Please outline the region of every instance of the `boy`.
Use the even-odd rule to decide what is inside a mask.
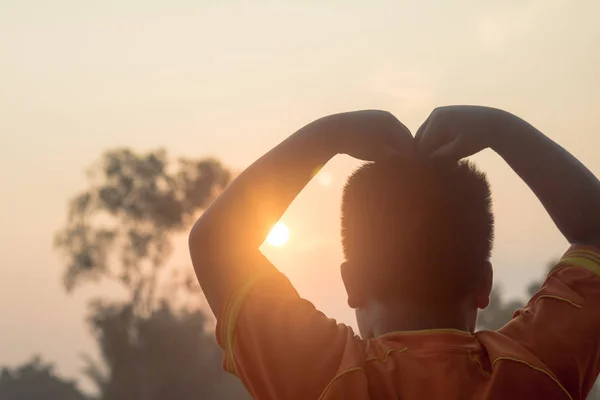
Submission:
[[[198,220],[190,235],[190,251],[195,270],[211,308],[218,318],[217,337],[225,352],[225,369],[239,376],[255,399],[506,399],[585,399],[600,369],[600,184],[596,177],[567,152],[520,118],[497,109],[471,106],[454,106],[435,109],[413,139],[409,131],[388,112],[362,111],[328,116],[299,130],[244,171]],[[343,198],[342,234],[346,260],[341,269],[350,307],[355,308],[362,339],[354,335],[351,329],[325,317],[307,301],[300,298],[289,282],[257,250],[271,228],[321,165],[340,152],[373,163],[360,168],[349,180]],[[492,270],[489,261],[493,223],[486,179],[470,165],[457,161],[489,147],[497,152],[532,189],[572,246],[528,305],[500,330],[474,333],[478,309],[486,308],[492,284]]]

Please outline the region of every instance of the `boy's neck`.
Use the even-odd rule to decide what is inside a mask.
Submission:
[[[390,305],[378,304],[369,311],[373,336],[377,337],[390,332],[409,331],[436,329],[455,329],[474,333],[477,311],[471,307],[443,307],[432,309],[425,309],[419,306],[410,306],[405,304],[399,305],[398,304]]]

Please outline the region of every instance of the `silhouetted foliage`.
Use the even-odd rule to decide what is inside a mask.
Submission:
[[[85,400],[89,399],[79,390],[74,382],[62,379],[55,375],[52,364],[45,363],[39,358],[34,358],[33,360],[15,368],[11,369],[5,368],[0,371],[0,400]]]
[[[160,274],[171,251],[171,235],[189,226],[194,214],[203,209],[212,201],[218,191],[223,189],[229,182],[230,174],[218,161],[212,159],[194,160],[181,159],[176,162],[170,162],[165,151],[161,150],[139,155],[125,148],[104,153],[100,163],[88,172],[90,188],[71,200],[66,226],[56,234],[55,245],[66,257],[68,261],[64,277],[65,288],[69,291],[88,279],[94,281],[103,278],[117,280],[131,294],[131,301],[136,311],[149,312],[156,300],[156,290],[160,280]]]
[[[88,360],[87,374],[96,384],[103,400],[123,400],[138,399],[150,400],[172,399],[185,400],[208,399],[244,399],[249,397],[242,385],[236,378],[225,373],[221,367],[222,353],[215,342],[213,333],[207,327],[206,315],[200,311],[174,311],[168,304],[164,303],[147,317],[134,315],[131,305],[94,305],[95,311],[90,320],[94,334],[100,346],[104,364],[103,366]]]
[[[130,295],[126,302],[118,303],[110,299],[96,299],[90,305],[89,323],[100,348],[102,360],[98,362],[86,357],[85,374],[96,384],[101,400],[224,399],[244,399],[249,397],[239,381],[221,369],[222,352],[218,347],[206,316],[201,309],[199,300],[178,304],[177,298],[193,299],[200,290],[195,278],[174,268],[166,268],[173,236],[189,228],[196,214],[208,206],[218,192],[225,188],[230,179],[230,173],[218,162],[211,159],[170,161],[163,150],[140,155],[126,148],[106,153],[89,174],[90,187],[71,201],[66,225],[56,236],[55,244],[68,260],[64,281],[66,290],[70,291],[86,281],[97,281],[102,278],[116,280]]]

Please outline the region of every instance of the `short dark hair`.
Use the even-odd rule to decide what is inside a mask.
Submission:
[[[347,261],[360,265],[369,276],[364,282],[371,282],[377,295],[403,294],[412,298],[416,296],[431,299],[451,298],[466,293],[491,255],[494,220],[492,209],[490,188],[485,175],[471,163],[465,161],[447,164],[436,164],[421,158],[413,161],[395,160],[386,162],[365,164],[351,175],[343,191],[341,229],[343,250]]]

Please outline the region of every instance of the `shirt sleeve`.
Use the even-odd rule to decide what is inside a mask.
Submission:
[[[287,278],[278,272],[263,255],[254,273],[245,279],[232,294],[217,319],[217,339],[224,352],[224,369],[238,376],[255,399],[317,399],[339,370],[353,361],[361,352],[361,341],[349,327],[337,323],[320,312],[308,301],[301,298]]]
[[[515,340],[541,360],[570,394],[573,399],[585,399],[592,387],[600,371],[600,249],[588,246],[572,246],[559,263],[549,274],[544,284],[523,309],[517,311],[512,320],[499,331]]]

